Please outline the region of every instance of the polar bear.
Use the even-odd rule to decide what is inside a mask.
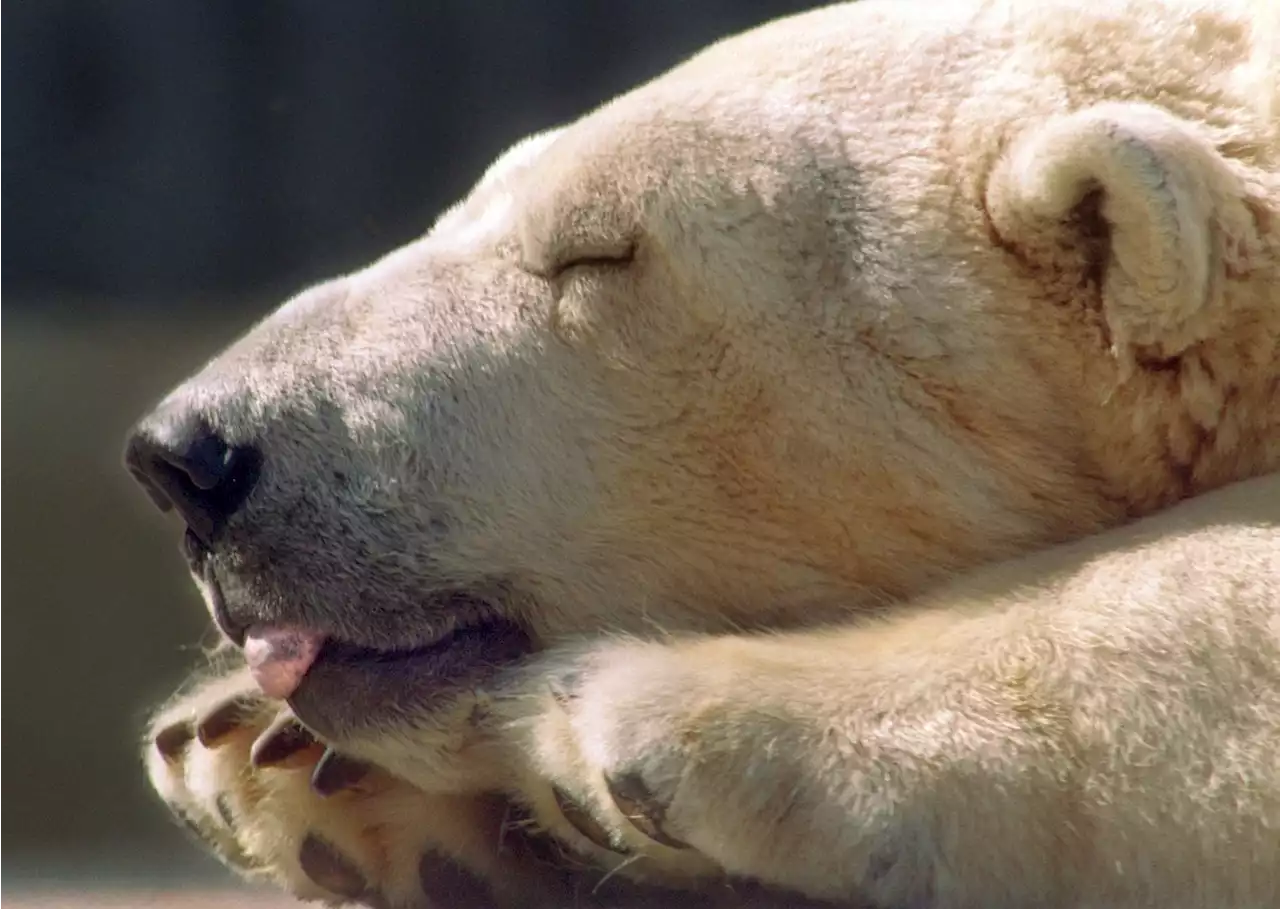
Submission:
[[[307,898],[388,906],[609,905],[1252,906],[1280,903],[1280,124],[1277,11],[1265,0],[962,0],[866,0],[782,20],[721,43],[573,124],[518,143],[419,241],[291,300],[160,403],[130,435],[125,461],[153,498],[185,519],[184,552],[228,645],[154,720],[143,748],[151,782],[172,810],[231,865]]]

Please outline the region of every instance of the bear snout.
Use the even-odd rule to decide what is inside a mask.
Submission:
[[[198,540],[206,547],[252,494],[261,472],[263,452],[255,445],[231,445],[201,417],[185,414],[176,419],[158,413],[142,421],[129,437],[125,454],[126,467],[162,511],[175,510]]]

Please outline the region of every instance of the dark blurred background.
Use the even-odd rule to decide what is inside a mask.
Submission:
[[[31,0],[3,6],[3,71],[3,487],[10,635],[3,643],[3,679],[12,708],[4,715],[3,822],[6,896],[20,888],[224,878],[191,847],[145,790],[135,745],[148,706],[169,693],[209,638],[206,617],[177,552],[179,527],[155,513],[118,465],[124,431],[147,405],[287,295],[309,283],[354,267],[418,235],[507,145],[528,132],[569,120],[726,34],[814,3],[796,0],[530,0],[526,2],[290,0],[197,3],[186,0]]]

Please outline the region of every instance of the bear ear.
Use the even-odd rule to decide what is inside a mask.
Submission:
[[[1224,274],[1248,272],[1250,257],[1261,252],[1261,241],[1242,181],[1230,164],[1191,124],[1159,108],[1140,103],[1108,103],[1056,117],[1030,128],[1013,143],[993,169],[986,193],[986,208],[1000,243],[1051,280],[1068,280],[1074,288],[1095,282],[1113,352],[1127,367],[1139,358],[1169,359],[1222,329],[1221,285]]]

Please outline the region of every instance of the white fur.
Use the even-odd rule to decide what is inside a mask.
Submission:
[[[234,741],[148,763],[154,786],[175,808],[217,824],[217,795],[231,795],[237,824],[208,835],[247,854],[260,873],[307,894],[295,857],[306,832],[323,831],[393,903],[416,898],[413,856],[440,851],[497,885],[500,903],[562,900],[539,867],[498,848],[490,791],[527,806],[567,853],[570,879],[658,882],[718,895],[728,876],[756,877],[784,893],[741,905],[785,906],[804,895],[908,906],[1271,906],[1280,904],[1280,581],[1276,471],[1280,466],[1280,144],[1276,7],[1267,0],[969,0],[952,3],[870,0],[790,18],[720,44],[570,126],[517,145],[423,239],[288,304],[168,398],[152,421],[198,412],[231,440],[263,445],[270,468],[228,533],[236,545],[275,552],[270,569],[245,581],[242,559],[217,563],[231,606],[258,621],[303,621],[371,648],[415,647],[466,620],[431,598],[441,589],[511,578],[507,608],[539,644],[533,660],[406,716],[354,717],[331,744],[389,770],[375,789],[328,803],[308,795],[301,770],[246,769],[249,744],[271,718],[265,707]],[[631,774],[646,784],[685,851],[653,841],[619,812],[602,781]],[[568,822],[548,783],[576,798],[628,855],[599,847]],[[197,688],[158,722],[202,715],[213,696]]]

